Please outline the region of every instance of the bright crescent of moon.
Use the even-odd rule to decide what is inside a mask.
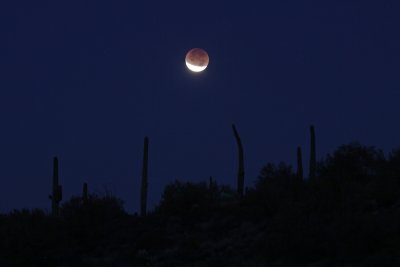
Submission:
[[[207,64],[206,66],[196,66],[191,64],[186,61],[186,65],[191,71],[196,72],[200,72],[206,69],[207,68]]]

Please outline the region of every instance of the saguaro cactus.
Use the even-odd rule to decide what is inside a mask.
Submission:
[[[302,157],[302,153],[301,148],[299,145],[297,148],[297,178],[300,180],[304,179],[303,178],[303,174]]]
[[[144,139],[144,143],[143,162],[142,173],[141,186],[140,207],[141,212],[141,216],[145,216],[147,213],[147,201],[148,181],[148,150],[149,138],[146,136]]]
[[[58,168],[58,158],[54,156],[53,163],[53,170],[52,189],[52,195],[49,195],[50,200],[51,198],[52,204],[52,215],[54,216],[58,216],[59,214],[59,203],[61,202],[62,198],[62,187],[59,183]]]
[[[310,128],[310,153],[309,172],[309,178],[310,180],[314,180],[316,177],[316,145],[315,130],[313,125],[311,125]]]
[[[233,131],[237,144],[238,148],[238,152],[239,156],[238,161],[239,166],[238,167],[237,188],[237,192],[240,198],[241,197],[243,196],[244,186],[244,165],[243,146],[240,137],[234,124],[232,124],[232,127]]]
[[[218,190],[218,187],[216,179],[214,179],[211,175],[209,178],[209,189],[210,191],[217,190]]]
[[[87,183],[85,183],[83,184],[82,197],[82,201],[85,203],[89,202],[88,201],[88,188]]]

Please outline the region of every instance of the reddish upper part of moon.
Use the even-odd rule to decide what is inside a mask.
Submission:
[[[209,62],[209,57],[206,51],[200,48],[193,48],[187,53],[185,59],[186,63],[193,66],[198,67],[205,69],[207,66]]]

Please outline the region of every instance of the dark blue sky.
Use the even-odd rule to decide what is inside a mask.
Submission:
[[[3,1],[0,5],[0,213],[15,208],[50,208],[49,194],[51,190],[52,157],[58,155],[60,162],[60,181],[64,188],[64,200],[80,193],[84,181],[88,182],[90,191],[100,193],[108,191],[122,198],[128,211],[132,212],[138,209],[143,138],[146,134],[150,137],[149,171],[149,203],[151,207],[158,202],[164,186],[175,179],[205,182],[211,174],[220,183],[236,185],[237,149],[230,124],[235,123],[242,138],[245,151],[246,185],[252,185],[262,166],[269,161],[294,163],[297,144],[304,147],[304,160],[308,159],[309,124],[316,126],[318,159],[334,150],[338,145],[354,141],[383,148],[386,153],[400,145],[400,74],[400,1],[340,1],[183,1],[81,1]],[[194,47],[201,47],[209,52],[210,64],[206,71],[196,75],[187,70],[184,62],[185,52]]]

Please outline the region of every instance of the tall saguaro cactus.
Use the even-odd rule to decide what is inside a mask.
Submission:
[[[142,172],[141,187],[140,206],[141,216],[145,216],[147,213],[147,202],[148,182],[148,150],[149,138],[146,136],[144,139],[144,143],[143,162]]]
[[[316,177],[316,145],[315,130],[313,125],[311,125],[310,128],[310,151],[309,174],[309,178],[310,180],[314,180]]]
[[[238,152],[239,156],[238,161],[239,166],[238,167],[237,188],[237,192],[240,198],[241,197],[243,196],[244,186],[244,165],[243,146],[240,137],[234,124],[232,124],[232,127],[233,131],[237,144],[238,148]]]
[[[52,204],[52,215],[54,216],[58,216],[59,214],[59,205],[62,199],[62,187],[59,183],[58,168],[58,158],[54,156],[53,163],[53,170],[52,189],[52,195],[49,195],[50,200],[51,198]]]
[[[303,178],[303,172],[302,157],[302,153],[301,148],[299,145],[297,148],[297,178],[300,180],[304,179]]]

